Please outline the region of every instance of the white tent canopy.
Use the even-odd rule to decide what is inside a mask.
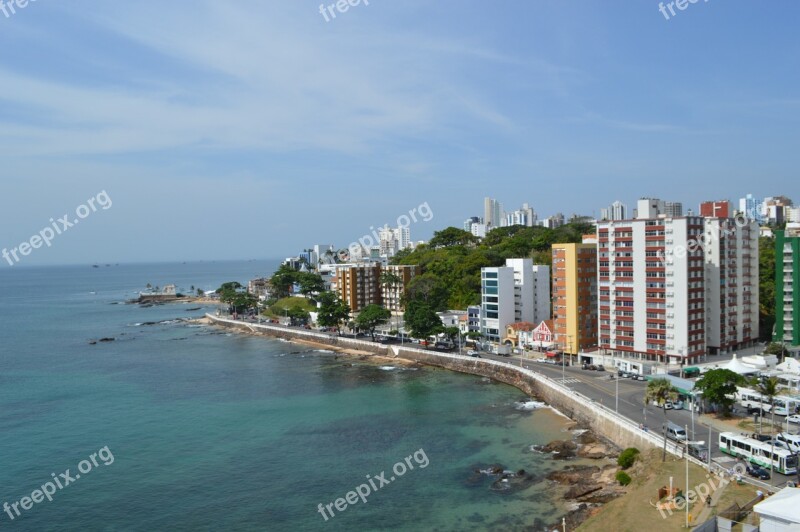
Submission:
[[[753,374],[758,372],[757,368],[744,364],[740,361],[738,359],[736,354],[734,354],[732,359],[726,364],[721,366],[722,369],[727,369],[741,375]]]
[[[789,373],[800,375],[800,363],[798,360],[791,358],[786,358],[784,362],[776,366],[776,369],[784,372]]]
[[[763,518],[773,518],[782,522],[781,524],[785,524],[786,528],[770,528],[770,530],[797,530],[800,523],[800,488],[793,488],[787,487],[756,505],[753,509]]]

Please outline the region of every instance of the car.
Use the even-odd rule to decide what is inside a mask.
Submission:
[[[475,350],[469,350],[467,353],[468,356],[478,358],[482,358],[479,352]]]
[[[596,371],[604,372],[605,370],[604,366],[602,365],[597,365],[595,369],[596,369]]]
[[[582,370],[588,370],[590,369],[590,365],[586,363],[583,363],[581,367]]]
[[[644,381],[646,380],[645,376],[641,374],[635,374],[632,378],[635,380]]]
[[[708,454],[709,450],[707,446],[703,445],[695,444],[689,444],[688,449],[689,455],[694,457],[701,461],[706,462],[708,458]]]
[[[627,371],[623,370],[619,370],[618,372],[618,376],[622,378],[629,378],[631,377],[631,373]]]
[[[769,472],[765,469],[760,466],[753,464],[748,465],[746,470],[749,475],[755,478],[762,480],[769,480],[771,477]]]
[[[786,442],[775,440],[770,440],[765,442],[763,442],[767,445],[771,445],[779,449],[791,450],[787,444]]]
[[[786,421],[790,423],[796,424],[800,424],[800,414],[793,414],[786,417]]]
[[[680,401],[667,401],[665,406],[667,410],[672,410],[670,409],[679,410],[683,409],[683,403]]]

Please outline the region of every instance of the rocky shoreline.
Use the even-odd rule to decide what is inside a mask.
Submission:
[[[626,493],[614,479],[619,468],[614,459],[621,450],[608,440],[599,437],[587,428],[577,425],[570,428],[573,438],[566,440],[555,440],[543,446],[531,446],[531,451],[552,454],[552,459],[561,461],[576,460],[591,460],[603,463],[596,465],[568,465],[564,469],[552,472],[542,479],[523,469],[510,469],[498,464],[475,468],[467,482],[471,483],[486,475],[495,479],[490,488],[494,491],[508,492],[520,490],[542,480],[552,483],[556,487],[565,488],[563,498],[571,504],[572,509],[563,516],[569,530],[576,528],[584,521],[599,511],[604,504]],[[293,338],[289,341],[339,353],[360,361],[422,368],[422,363],[397,357],[388,357],[369,352],[306,340]],[[272,337],[269,333],[234,329],[243,334]],[[543,530],[562,530],[562,519],[548,526]],[[193,322],[209,325],[216,325],[209,318],[201,318]]]
[[[573,529],[600,510],[603,505],[625,494],[625,490],[616,482],[615,476],[619,468],[611,459],[616,457],[620,451],[613,443],[603,440],[586,428],[574,427],[572,440],[558,440],[534,448],[540,452],[552,453],[554,460],[582,459],[596,461],[597,465],[582,464],[578,465],[570,465],[563,469],[551,472],[545,478],[560,488],[566,488],[563,493],[563,498],[572,504],[573,509],[563,517],[564,521],[559,521],[550,525],[547,530],[560,530],[565,521],[568,529]]]

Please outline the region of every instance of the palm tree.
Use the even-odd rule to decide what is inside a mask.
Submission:
[[[761,396],[763,402],[763,398],[766,398],[771,409],[771,433],[774,432],[774,419],[775,411],[774,400],[779,391],[778,386],[778,381],[776,377],[772,377],[762,380],[757,383],[756,390]],[[774,468],[773,463],[771,460],[770,469],[772,474]],[[774,452],[774,445],[772,450]]]
[[[393,272],[389,271],[383,271],[380,275],[379,281],[381,285],[385,288],[390,290],[402,283],[402,279],[398,275]],[[394,324],[397,325],[397,323]]]
[[[664,435],[664,443],[662,461],[666,461],[666,452],[667,438],[666,423],[668,422],[666,410],[666,405],[667,401],[675,401],[678,396],[678,391],[667,378],[660,378],[649,381],[644,398],[646,408],[647,404],[654,402],[663,409],[664,414],[665,424],[663,431]]]

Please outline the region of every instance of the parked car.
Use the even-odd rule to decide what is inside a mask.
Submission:
[[[683,403],[680,401],[667,401],[666,404],[666,409],[668,410],[672,409],[677,410],[682,410],[683,408]]]
[[[769,472],[765,469],[759,466],[754,464],[747,465],[747,473],[751,476],[758,479],[763,480],[769,480],[771,477]]]
[[[606,370],[602,364],[601,365],[597,365],[595,369],[598,371],[603,372]]]
[[[644,381],[646,380],[645,376],[641,374],[635,374],[632,378],[635,380]]]
[[[583,363],[581,367],[582,370],[588,370],[590,369],[590,365],[586,363]]]
[[[468,356],[478,358],[482,358],[479,352],[475,350],[469,350],[467,353]]]
[[[796,424],[800,424],[800,414],[793,414],[788,416],[787,415],[786,421],[790,423]]]
[[[777,440],[768,440],[770,441],[763,442],[767,445],[771,445],[778,449],[780,449],[791,450],[787,444],[785,442]]]
[[[688,449],[689,455],[694,457],[704,462],[708,461],[708,455],[709,451],[708,447],[704,445],[694,444],[689,444]]]
[[[631,373],[627,371],[621,370],[618,371],[618,376],[622,378],[629,378],[631,377]]]

